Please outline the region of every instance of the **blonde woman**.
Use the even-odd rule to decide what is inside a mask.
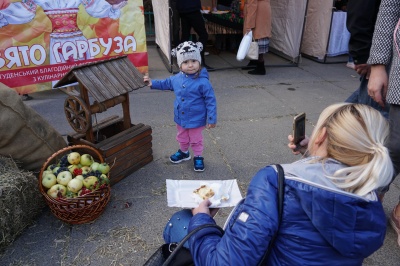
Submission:
[[[277,232],[277,237],[267,261],[266,265],[362,265],[364,259],[380,248],[384,241],[386,228],[386,218],[382,205],[377,196],[376,189],[389,183],[393,173],[393,168],[388,151],[384,145],[389,132],[387,120],[377,110],[365,105],[343,103],[331,105],[323,111],[309,140],[308,151],[309,157],[293,163],[282,165],[285,173],[285,184],[282,221],[278,227],[277,192],[277,170],[271,165],[260,170],[251,181],[244,201],[235,208],[226,224],[224,235],[214,228],[205,228],[194,234],[189,240],[189,246],[195,265],[257,265],[265,252],[273,235]],[[204,201],[197,208],[193,209],[188,228],[189,232],[202,225],[215,223],[213,216],[215,209],[209,209],[210,201]],[[289,146],[292,150],[296,146],[290,142]]]

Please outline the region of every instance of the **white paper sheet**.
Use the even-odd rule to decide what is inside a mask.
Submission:
[[[242,198],[236,179],[226,180],[177,180],[167,179],[166,182],[168,207],[174,207],[193,208],[197,207],[202,200],[193,192],[202,185],[206,185],[210,187],[214,190],[215,194],[210,200],[212,203],[211,207],[221,208],[222,207],[232,207],[236,205]],[[227,189],[232,184],[228,200],[221,200],[222,195]]]

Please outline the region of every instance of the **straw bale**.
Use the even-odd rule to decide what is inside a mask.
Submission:
[[[19,169],[16,163],[11,158],[0,156],[0,253],[4,252],[5,248],[19,236],[26,227],[33,223],[35,219],[45,205],[45,201],[39,191],[38,184],[38,179],[30,172]]]

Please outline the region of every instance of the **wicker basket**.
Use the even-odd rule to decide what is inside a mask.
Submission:
[[[99,151],[91,146],[83,145],[73,145],[60,150],[52,155],[42,166],[39,176],[39,189],[44,197],[52,212],[56,217],[65,222],[71,224],[81,224],[91,222],[98,218],[104,210],[110,198],[110,186],[96,190],[85,195],[74,198],[56,199],[49,196],[42,185],[42,175],[49,165],[56,163],[64,155],[70,153],[68,152],[76,151],[82,154],[87,153],[92,155],[96,161],[103,163],[104,160]]]

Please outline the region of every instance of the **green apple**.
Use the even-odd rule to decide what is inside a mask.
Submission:
[[[60,196],[65,196],[66,194],[67,189],[64,185],[58,184],[56,184],[52,186],[47,192],[48,195],[53,198],[58,198],[60,194]]]
[[[55,175],[51,172],[52,173],[47,173],[47,174],[42,176],[42,184],[44,187],[49,189],[50,188],[57,183],[57,179]]]
[[[99,165],[99,169],[98,170],[103,174],[107,174],[110,170],[110,166],[106,163],[102,163]]]
[[[88,176],[90,177],[86,177],[83,181],[83,185],[87,188],[91,188],[98,180],[99,179],[95,176]]]
[[[91,170],[90,166],[83,166],[80,168],[82,171],[82,175],[85,174],[89,173],[92,169]]]
[[[68,154],[67,159],[70,164],[72,164],[76,165],[80,163],[80,157],[81,157],[79,153],[77,152],[72,152]]]
[[[52,170],[44,170],[42,174],[42,177],[46,176],[48,174],[53,174]]]
[[[69,171],[73,174],[75,169],[78,169],[78,166],[73,164],[72,164],[68,166]]]
[[[82,156],[81,154],[80,160],[80,164],[83,166],[90,166],[94,161],[93,157],[89,154],[83,154]]]
[[[77,193],[80,189],[81,191],[81,189],[83,185],[83,181],[79,180],[81,179],[73,178],[75,179],[70,180],[67,185],[67,189],[72,192],[75,193]]]
[[[66,186],[71,179],[72,181],[72,176],[71,172],[67,171],[64,171],[60,172],[57,176],[57,183],[62,185]]]
[[[90,166],[93,171],[99,170],[99,165],[101,164],[97,162],[93,162]]]
[[[79,175],[74,178],[77,179],[78,179],[82,181],[84,180],[84,176],[83,175]]]

